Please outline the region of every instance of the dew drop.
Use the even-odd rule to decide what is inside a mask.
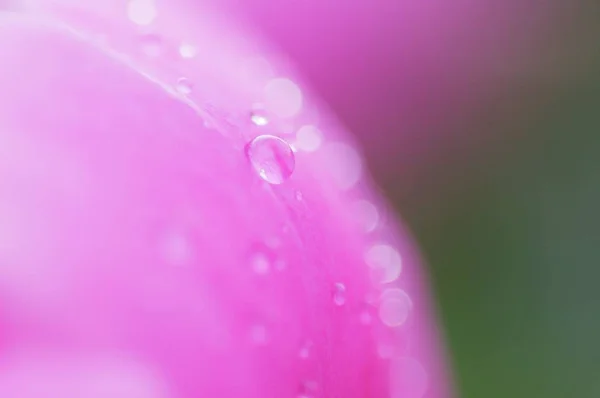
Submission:
[[[185,95],[189,95],[192,91],[193,85],[190,80],[184,77],[180,78],[179,78],[176,84],[176,90],[181,94]]]
[[[127,5],[127,15],[130,20],[134,23],[141,26],[146,26],[151,24],[156,18],[157,14],[157,10],[153,0],[130,0]]]
[[[141,39],[142,50],[145,55],[152,57],[157,57],[160,55],[162,48],[162,40],[159,36],[152,34],[146,34]]]
[[[365,260],[367,264],[371,269],[371,275],[375,283],[388,283],[397,279],[401,273],[402,265],[402,261],[399,253],[392,246],[385,244],[375,244],[369,248],[365,254]]]
[[[250,118],[252,123],[257,126],[264,126],[268,124],[269,122],[265,111],[261,110],[256,110],[251,113]]]
[[[190,59],[195,57],[197,53],[197,50],[195,46],[189,43],[185,42],[181,44],[179,48],[179,52],[182,58]]]
[[[297,201],[302,201],[303,199],[303,195],[301,191],[297,191],[295,194],[295,197]]]
[[[409,296],[401,289],[388,289],[382,293],[382,300],[379,307],[379,316],[383,324],[390,327],[399,327],[405,323],[412,308],[412,302]]]
[[[295,167],[295,157],[293,152],[287,142],[277,137],[269,135],[260,135],[251,141],[247,148],[247,155],[256,173],[264,180],[271,184],[280,185],[291,176]]]
[[[346,286],[342,283],[335,283],[334,287],[333,298],[334,304],[338,306],[342,306],[345,304],[346,300]]]

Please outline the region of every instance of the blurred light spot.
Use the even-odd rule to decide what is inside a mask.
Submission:
[[[387,289],[382,295],[382,300],[379,307],[379,316],[383,324],[390,327],[397,327],[404,324],[412,308],[412,303],[408,295],[400,289]]]
[[[362,311],[359,317],[360,323],[364,325],[368,325],[371,324],[372,320],[372,317],[370,312],[366,310],[365,310],[363,311]]]
[[[256,324],[258,325],[253,325],[250,332],[250,336],[253,343],[257,345],[264,345],[268,342],[267,330],[265,326],[260,324]]]
[[[251,265],[254,272],[260,275],[268,274],[271,268],[271,264],[269,259],[267,255],[260,250],[252,255],[251,261]]]
[[[127,5],[127,14],[129,19],[134,23],[138,25],[145,26],[149,25],[156,19],[157,15],[157,10],[153,0],[130,0]]]
[[[169,232],[164,238],[162,250],[166,261],[172,265],[182,265],[190,261],[192,254],[191,247],[185,236],[183,234],[176,232]]]
[[[277,137],[269,135],[260,135],[251,141],[247,148],[247,155],[256,173],[264,180],[271,184],[281,184],[291,176],[295,168],[295,155],[287,142]]]
[[[392,246],[385,244],[375,244],[366,251],[365,256],[365,261],[372,271],[371,275],[376,283],[388,283],[393,281],[399,277],[402,269],[402,261],[399,253]]]
[[[300,128],[296,135],[296,139],[295,146],[300,150],[311,152],[315,151],[321,146],[322,140],[322,134],[316,127],[311,125],[307,125]]]
[[[335,305],[340,306],[344,305],[346,301],[346,286],[342,283],[335,283],[334,286],[333,296],[333,300]]]
[[[193,86],[190,80],[184,77],[180,78],[179,78],[176,84],[176,91],[183,95],[189,95],[192,91]]]
[[[74,397],[97,398],[171,398],[171,391],[161,376],[141,363],[121,358],[93,358],[71,357],[67,354],[45,354],[38,353],[23,355],[15,358],[3,357],[3,370],[0,374],[0,397],[60,397],[69,398]]]
[[[307,359],[311,356],[311,352],[313,348],[313,344],[312,341],[308,340],[301,347],[299,353],[299,357],[302,359]]]
[[[179,52],[182,58],[190,59],[193,58],[197,55],[197,49],[194,45],[185,42],[181,44],[179,48]]]
[[[392,359],[390,368],[391,398],[422,398],[426,393],[428,386],[428,376],[422,365],[415,359],[408,357],[401,357]]]
[[[141,40],[142,52],[148,56],[153,57],[157,57],[161,54],[162,48],[162,40],[159,36],[152,34],[149,34],[142,36]]]
[[[360,227],[364,232],[370,232],[374,230],[377,226],[379,221],[379,214],[377,209],[374,204],[366,200],[358,200],[352,204],[351,209],[354,218]]]
[[[264,91],[266,108],[278,116],[284,118],[292,117],[301,110],[303,101],[301,91],[297,85],[291,80],[284,78],[278,78],[268,81]]]
[[[350,188],[358,182],[362,173],[362,161],[359,155],[355,149],[348,145],[343,143],[331,143],[325,146],[323,161],[326,163],[326,169],[338,188],[345,190]]]

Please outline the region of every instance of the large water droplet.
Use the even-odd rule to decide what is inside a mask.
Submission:
[[[189,95],[192,91],[193,85],[190,80],[184,77],[178,79],[176,86],[176,90],[181,94],[185,95]]]
[[[153,0],[130,0],[127,5],[127,15],[130,20],[134,23],[138,25],[145,26],[150,25],[155,19],[157,15],[157,10]]]
[[[271,184],[281,184],[291,176],[295,168],[295,157],[293,152],[287,142],[277,137],[269,135],[260,135],[251,141],[247,148],[247,155],[254,169],[261,178]]]
[[[342,283],[335,283],[334,288],[333,294],[333,298],[334,304],[338,305],[336,306],[341,306],[345,304],[346,300],[346,286]]]

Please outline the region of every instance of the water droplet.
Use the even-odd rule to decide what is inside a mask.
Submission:
[[[127,15],[130,20],[134,23],[141,26],[146,26],[151,24],[155,19],[157,15],[157,10],[153,0],[130,0],[127,5]]]
[[[264,275],[270,272],[271,267],[271,263],[268,257],[265,253],[261,252],[256,252],[252,257],[251,262],[252,268],[254,272],[260,275]]]
[[[365,260],[367,264],[372,270],[371,275],[375,283],[388,283],[397,279],[401,273],[402,265],[402,261],[400,255],[392,246],[385,244],[375,244],[369,248],[365,254]]]
[[[309,340],[304,343],[300,349],[299,353],[299,357],[302,359],[307,359],[311,356],[311,352],[313,348],[313,342]]]
[[[142,49],[143,53],[147,55],[147,56],[156,57],[160,55],[162,48],[162,40],[159,36],[152,34],[147,34],[142,37],[141,40]]]
[[[316,127],[311,125],[307,125],[300,128],[296,134],[296,139],[295,146],[300,150],[310,152],[316,151],[321,145],[322,141],[322,134]]]
[[[265,87],[265,102],[268,110],[280,117],[285,118],[292,117],[301,110],[303,101],[302,93],[298,86],[292,81],[286,78],[276,78],[269,81]]]
[[[399,327],[405,323],[412,308],[412,302],[409,296],[401,289],[389,289],[385,291],[381,295],[382,300],[379,307],[379,316],[383,324],[390,327]]]
[[[341,306],[345,304],[346,300],[346,286],[342,283],[335,283],[334,287],[333,298],[334,304],[338,305],[336,306]]]
[[[192,91],[193,85],[190,80],[184,77],[178,79],[177,83],[175,89],[176,87],[177,92],[184,95],[189,95]]]
[[[295,157],[289,145],[283,140],[277,137],[269,135],[260,135],[251,141],[247,148],[247,155],[254,169],[261,178],[271,184],[281,184],[291,176],[295,167]]]
[[[265,111],[263,110],[256,110],[252,112],[250,116],[251,122],[257,126],[264,126],[268,124],[269,122]]]
[[[190,59],[193,58],[197,55],[197,49],[194,45],[185,42],[181,44],[179,48],[179,52],[182,58]]]
[[[267,334],[267,330],[265,326],[260,324],[255,324],[257,325],[253,325],[250,331],[250,337],[253,343],[257,345],[265,345],[267,342],[268,338]]]
[[[303,195],[301,191],[297,191],[295,195],[296,200],[301,201],[303,200]]]

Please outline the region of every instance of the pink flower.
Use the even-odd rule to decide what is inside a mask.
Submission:
[[[444,398],[450,395],[438,335],[414,244],[373,191],[357,147],[287,64],[208,7],[189,13],[182,3],[107,0],[93,3],[60,0],[20,2],[20,13],[0,13],[0,220],[0,396],[15,398],[150,398],[249,397]]]

